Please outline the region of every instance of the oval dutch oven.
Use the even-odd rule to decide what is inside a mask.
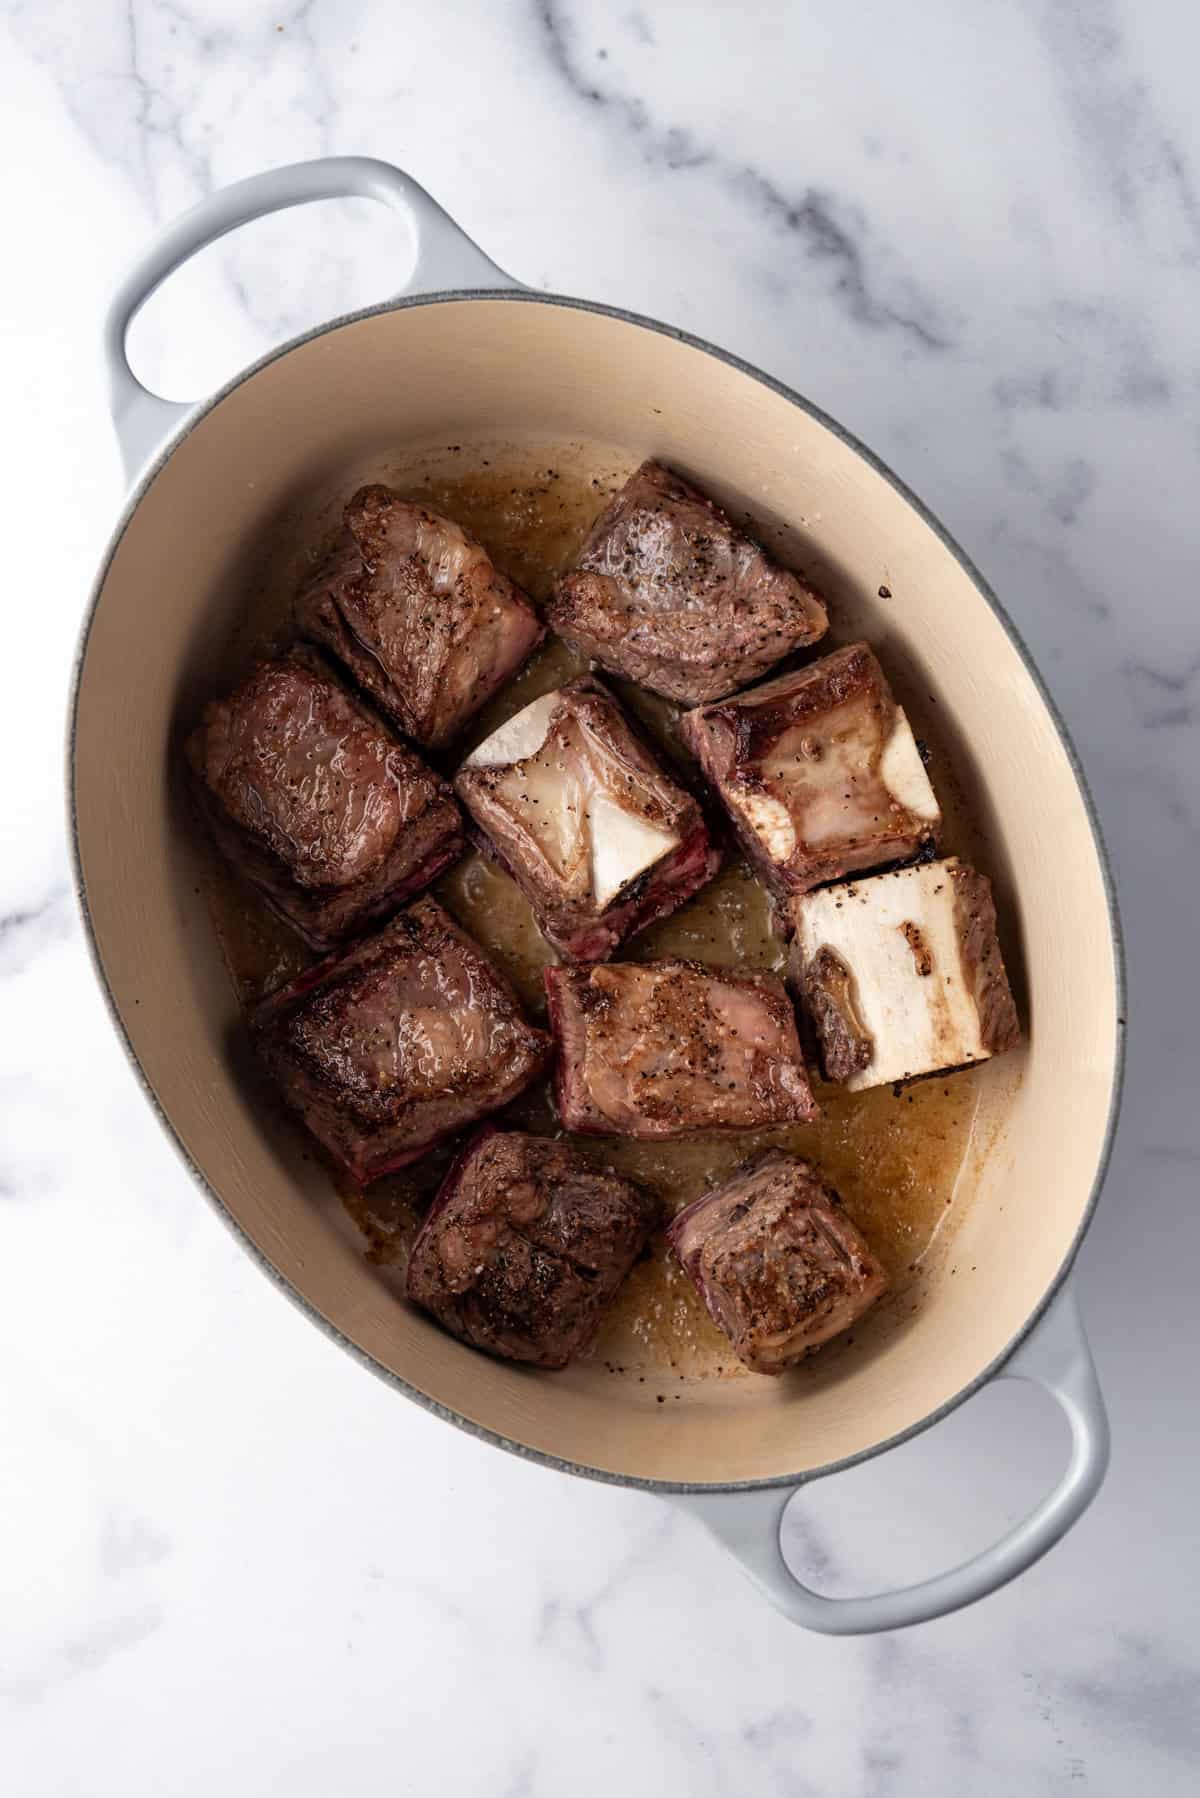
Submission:
[[[1077,1520],[1101,1484],[1109,1450],[1105,1413],[1067,1275],[1099,1193],[1115,1123],[1123,1053],[1122,961],[1114,897],[1092,806],[1065,729],[1010,621],[961,550],[881,462],[798,395],[711,345],[619,309],[525,291],[497,268],[410,177],[383,163],[346,157],[279,169],[217,192],[165,231],[119,290],[105,328],[113,414],[134,486],[101,566],[85,624],[74,689],[69,782],[76,878],[85,927],[114,1021],[159,1116],[197,1180],[262,1265],[311,1317],[408,1397],[495,1444],[567,1472],[654,1490],[698,1514],[788,1617],[823,1632],[855,1633],[907,1625],[965,1605],[1027,1568]],[[181,703],[206,688],[235,620],[243,569],[267,530],[380,446],[445,445],[448,436],[469,451],[501,440],[607,446],[679,465],[722,499],[785,526],[783,555],[820,556],[843,622],[873,638],[905,677],[936,695],[958,771],[983,815],[1002,913],[1015,922],[1015,966],[1028,1031],[1025,1049],[985,1068],[954,1258],[964,1278],[933,1257],[916,1307],[880,1318],[849,1349],[802,1379],[689,1382],[666,1422],[644,1388],[583,1364],[548,1378],[476,1355],[395,1297],[360,1254],[327,1181],[290,1136],[257,1117],[238,1072],[237,1008],[194,877],[190,836],[176,816],[168,746]],[[882,1452],[937,1420],[994,1376],[1036,1380],[1058,1400],[1072,1427],[1071,1459],[1056,1489],[1015,1529],[969,1563],[910,1588],[833,1600],[797,1582],[780,1554],[782,1512],[796,1487]],[[394,301],[336,321],[269,355],[202,404],[170,405],[139,386],[125,358],[126,328],[140,305],[183,259],[241,223],[294,204],[344,195],[368,196],[401,210],[416,235],[419,256],[408,289]],[[877,595],[886,568],[891,604]]]

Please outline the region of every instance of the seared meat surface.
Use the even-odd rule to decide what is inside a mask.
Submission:
[[[657,462],[643,463],[596,521],[574,569],[560,579],[548,614],[553,628],[577,652],[668,697],[692,705],[723,696],[757,678],[790,652],[819,638],[827,628],[824,602],[799,576],[780,567],[709,498]]]
[[[855,1322],[885,1292],[887,1275],[837,1198],[810,1163],[780,1151],[769,1151],[679,1213],[668,1228],[669,1240],[713,1318],[745,1365],[761,1374],[776,1374]]]
[[[852,872],[906,859],[936,840],[940,811],[906,715],[895,703],[880,665],[867,644],[857,643],[741,695],[691,711],[680,722],[681,734],[717,791],[753,864],[777,893],[803,892]]]
[[[474,943],[432,899],[421,900],[339,958],[331,957],[261,1003],[250,1016],[253,1043],[288,1103],[355,1180],[363,1184],[418,1158],[439,1140],[505,1105],[544,1071],[552,1047],[546,1034],[527,1023],[510,988]]]
[[[988,879],[952,858],[816,891],[790,900],[792,977],[817,1032],[826,1076],[857,1090],[976,1062],[1017,1045],[1020,1028],[996,933],[996,915]]]
[[[260,664],[231,696],[210,704],[185,746],[197,799],[219,850],[312,945],[325,950],[427,885],[463,850],[462,820],[449,788],[367,710],[347,694],[314,652],[299,648],[280,659]]]
[[[622,939],[678,907],[712,877],[721,862],[696,800],[665,771],[631,728],[615,699],[600,682],[587,675],[535,700],[498,729],[467,758],[455,781],[456,791],[484,834],[485,845],[512,875],[528,899],[548,940],[568,959],[590,961],[608,958]]]
[[[562,1122],[572,1131],[664,1140],[697,1132],[748,1129],[812,1119],[816,1113],[800,1049],[792,1007],[781,982],[770,974],[739,974],[680,959],[653,963],[546,969],[545,977],[558,1053],[556,1096]]]
[[[359,489],[344,508],[345,537],[301,594],[296,608],[300,632],[333,652],[396,725],[416,741],[432,748],[449,742],[478,708],[512,676],[544,634],[542,625],[521,590],[495,567],[486,551],[455,522],[396,495],[382,484]]]
[[[562,1368],[591,1342],[606,1310],[646,1242],[657,1218],[657,1203],[647,1192],[610,1170],[594,1169],[568,1143],[489,1128],[463,1151],[449,1173],[412,1248],[407,1277],[407,1296],[430,1311],[452,1334],[492,1355],[549,1368]]]

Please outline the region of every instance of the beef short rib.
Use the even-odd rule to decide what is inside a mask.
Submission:
[[[746,1130],[813,1119],[816,1113],[800,1049],[792,1005],[781,982],[774,975],[733,973],[682,960],[545,970],[551,1020],[558,1048],[556,1094],[560,1117],[569,1130],[590,1134],[616,1134],[642,1139],[666,1139],[709,1131]]]
[[[485,549],[454,522],[377,484],[359,489],[344,508],[344,536],[296,602],[300,632],[331,651],[404,733],[429,748],[452,740],[475,711],[513,675],[543,635],[543,627],[521,590],[495,567]]]
[[[677,908],[711,878],[721,862],[695,798],[667,773],[632,729],[613,696],[594,677],[584,676],[535,700],[501,726],[466,759],[455,781],[456,791],[484,834],[485,845],[511,874],[531,904],[545,937],[569,960],[606,960],[622,939]]]
[[[340,957],[331,957],[261,1003],[250,1016],[250,1029],[256,1048],[287,1102],[360,1185],[417,1159],[440,1140],[505,1105],[542,1073],[550,1057],[550,1038],[527,1023],[510,988],[477,946],[433,900],[424,898]]]
[[[780,1151],[769,1151],[679,1213],[669,1227],[668,1238],[712,1317],[744,1364],[759,1374],[776,1374],[855,1322],[887,1288],[887,1274],[833,1193],[809,1163]]]
[[[657,1218],[657,1202],[642,1189],[610,1170],[593,1168],[569,1143],[488,1128],[463,1151],[447,1176],[412,1247],[407,1279],[408,1297],[431,1312],[452,1334],[494,1356],[560,1369],[592,1342],[604,1313],[646,1242]]]
[[[312,946],[324,950],[388,912],[428,884],[463,848],[462,820],[449,788],[362,705],[348,695],[314,652],[300,648],[277,660],[261,663],[230,697],[211,703],[185,747],[198,803],[220,851]]]
[[[856,643],[797,671],[776,678],[744,694],[691,711],[680,721],[680,732],[717,791],[753,864],[776,893],[802,892],[850,873],[908,859],[936,839],[940,810],[906,716],[894,700],[876,657],[865,643]]]
[[[575,567],[560,579],[549,612],[552,627],[576,652],[665,696],[692,705],[723,696],[759,677],[787,654],[818,639],[827,627],[823,601],[801,577],[780,567],[709,498],[658,462],[645,462],[595,522]]]
[[[856,1090],[974,1063],[1016,1045],[1021,1033],[996,933],[996,915],[988,879],[952,857],[804,894],[787,902],[792,934],[791,968],[793,981],[816,1030],[826,1076]]]

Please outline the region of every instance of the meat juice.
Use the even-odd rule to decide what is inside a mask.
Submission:
[[[885,1086],[854,1094],[815,1078],[812,1086],[822,1114],[814,1123],[672,1143],[574,1137],[580,1152],[654,1188],[671,1215],[763,1146],[783,1147],[815,1160],[886,1267],[900,1302],[922,1263],[955,1222],[966,1197],[959,1189],[978,1106],[978,1075],[967,1070],[894,1089]],[[351,468],[278,520],[263,548],[227,664],[231,682],[256,658],[288,643],[294,591],[336,531],[340,505],[359,484],[378,480],[453,517],[483,542],[499,567],[538,601],[544,600],[608,497],[623,483],[638,459],[566,442],[551,449],[444,445],[404,460],[380,456]],[[747,1378],[661,1238],[628,1278],[590,1355],[621,1373]],[[782,972],[786,954],[772,927],[769,895],[732,850],[717,878],[681,910],[625,944],[621,958],[689,957],[717,965]],[[502,967],[535,1021],[546,1019],[541,970],[554,959],[515,883],[473,850],[437,881],[431,891]],[[206,896],[239,1000],[250,1005],[315,959],[304,944],[214,858]],[[455,1150],[449,1146],[363,1191],[343,1187],[340,1196],[362,1234],[365,1254],[394,1285],[402,1274],[414,1231]],[[449,774],[469,750],[520,708],[583,670],[584,664],[561,643],[551,639],[472,723],[449,755],[427,757]],[[931,748],[931,772],[944,812],[943,850],[969,859],[976,845],[969,818],[920,702],[905,694],[910,717]],[[605,677],[669,761],[686,770],[691,765],[673,730],[679,706]],[[518,1098],[498,1121],[546,1135],[561,1134],[546,1084]],[[854,633],[840,631],[835,598],[830,637],[814,649],[819,655]]]

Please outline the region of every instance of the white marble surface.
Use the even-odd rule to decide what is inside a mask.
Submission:
[[[928,0],[922,5],[629,5],[627,0],[247,5],[3,1],[0,8],[0,118],[8,250],[0,293],[6,558],[0,886],[0,1791],[15,1798],[443,1793],[459,1798],[577,1794],[1181,1793],[1192,1790],[1200,1746],[1195,1369],[1200,1349],[1195,913],[1198,856],[1200,135],[1194,93],[1200,26],[1188,0]],[[812,1639],[775,1618],[693,1524],[650,1497],[571,1481],[477,1445],[373,1382],[278,1297],[188,1185],[110,1037],[67,892],[58,747],[68,664],[90,575],[122,495],[97,355],[97,321],[112,285],[153,226],[215,185],[272,164],[338,150],[405,163],[503,264],[531,283],[620,303],[675,321],[746,355],[811,395],[889,458],[946,521],[1006,599],[1064,705],[1099,798],[1118,874],[1130,944],[1133,1044],[1126,1116],[1108,1188],[1078,1274],[1116,1433],[1109,1485],[1075,1534],[1026,1579],[973,1611],[908,1635],[852,1643]],[[987,1393],[919,1442],[806,1498],[800,1548],[838,1590],[928,1570],[984,1541],[1048,1481],[1063,1445],[1049,1404],[1011,1389]],[[394,287],[406,258],[401,227],[362,204],[293,215],[227,243],[177,281],[138,328],[136,353],[169,393],[196,394],[273,340]]]

